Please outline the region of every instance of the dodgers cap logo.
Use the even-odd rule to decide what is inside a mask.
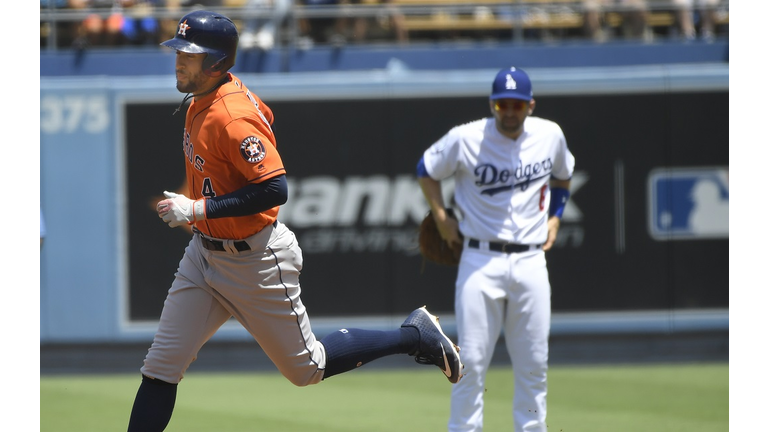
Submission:
[[[525,71],[519,68],[511,67],[502,69],[498,72],[492,86],[492,90],[490,100],[509,98],[530,101],[533,96],[532,87],[530,79]]]

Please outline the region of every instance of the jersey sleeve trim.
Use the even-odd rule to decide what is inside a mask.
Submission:
[[[423,154],[417,165],[417,177],[430,177],[425,165],[424,157]]]
[[[286,172],[285,168],[281,167],[281,168],[268,172],[254,178],[250,179],[248,179],[248,182],[251,183],[262,181],[269,179],[278,175],[285,174]]]

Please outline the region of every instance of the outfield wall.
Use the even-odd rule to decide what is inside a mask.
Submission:
[[[727,328],[728,288],[728,64],[595,68],[529,69],[538,105],[536,114],[561,123],[577,162],[572,195],[555,249],[548,254],[553,292],[553,332],[610,331],[629,325],[635,331],[670,331],[699,328]],[[305,254],[302,294],[318,333],[344,326],[387,327],[398,324],[412,308],[427,303],[450,327],[454,270],[427,264],[424,268],[415,248],[416,227],[427,208],[415,182],[414,169],[420,153],[451,126],[488,115],[487,94],[496,70],[450,71],[409,71],[393,67],[382,71],[239,75],[276,113],[275,129],[291,186],[290,202],[281,210],[280,219],[296,231]],[[41,253],[41,342],[118,342],[152,338],[164,296],[190,234],[182,229],[170,230],[152,210],[161,191],[182,188],[181,134],[184,114],[171,115],[182,99],[170,76],[96,77],[41,78],[41,206],[46,216],[48,235]],[[215,336],[221,339],[248,339],[248,335],[234,322]]]

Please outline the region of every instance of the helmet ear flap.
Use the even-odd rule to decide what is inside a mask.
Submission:
[[[217,62],[211,66],[205,69],[204,72],[207,76],[213,77],[217,77],[222,76],[225,71],[225,66],[224,59]]]

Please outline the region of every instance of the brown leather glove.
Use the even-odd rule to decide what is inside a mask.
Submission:
[[[420,251],[424,259],[441,265],[456,266],[459,262],[462,250],[461,246],[450,247],[446,241],[441,236],[430,210],[420,224],[419,233],[419,241]],[[455,214],[452,209],[447,209],[448,215],[456,220]]]

